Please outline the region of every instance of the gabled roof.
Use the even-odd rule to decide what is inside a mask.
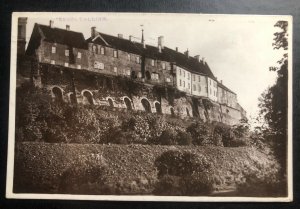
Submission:
[[[118,49],[123,51],[140,55],[144,55],[151,58],[171,62],[177,65],[194,73],[202,74],[206,75],[215,80],[216,79],[212,72],[207,64],[208,63],[200,62],[195,58],[193,57],[187,57],[186,55],[171,49],[165,46],[160,53],[157,47],[153,47],[155,46],[147,45],[144,49],[142,43],[135,42],[122,38],[120,38],[102,33],[96,33],[98,34],[95,38],[91,37],[86,40],[89,43],[93,43]]]
[[[237,94],[231,90],[224,85],[222,83],[218,82],[218,86],[226,90],[227,91],[232,92],[230,93]]]
[[[76,48],[83,49],[87,49],[87,44],[82,33],[77,32],[58,28],[52,28],[49,26],[38,24],[36,23],[33,30],[30,41],[29,42],[27,50],[29,55],[33,53],[35,49],[39,46],[40,39],[44,37],[44,40],[48,42],[61,44]]]

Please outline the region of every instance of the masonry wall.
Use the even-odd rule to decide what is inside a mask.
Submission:
[[[88,55],[87,53],[88,51],[84,49],[70,48],[65,45],[54,43],[50,43],[45,41],[41,41],[41,44],[37,51],[37,55],[39,63],[45,63],[54,65],[65,66],[67,62],[68,64],[69,65],[65,67],[68,67],[76,69],[88,69]],[[66,56],[65,51],[69,49],[69,56]],[[55,47],[55,52],[54,54],[51,47]],[[78,52],[82,53],[81,54],[81,58],[78,57]]]

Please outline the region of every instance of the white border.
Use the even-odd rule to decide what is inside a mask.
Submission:
[[[218,16],[224,16],[219,14],[183,14],[161,13],[79,13],[63,13],[41,12],[15,12],[12,14],[11,43],[11,60],[10,83],[9,114],[8,146],[7,167],[6,190],[6,198],[21,199],[53,199],[76,200],[102,200],[117,201],[115,200],[124,201],[160,201],[183,202],[262,202],[291,202],[293,199],[293,180],[292,157],[292,100],[292,80],[293,76],[292,69],[292,37],[293,31],[292,27],[293,21],[292,16],[262,15],[256,15],[254,16],[263,17],[273,17],[280,18],[289,22],[288,27],[288,41],[289,45],[288,52],[288,63],[289,61],[288,70],[288,172],[288,196],[281,198],[268,198],[246,197],[219,197],[203,196],[199,197],[177,196],[131,196],[119,195],[121,196],[113,195],[80,195],[58,194],[37,194],[13,193],[14,156],[15,143],[15,115],[16,73],[17,51],[17,25],[18,17],[40,17],[45,16],[49,18],[57,16],[68,17],[72,17],[76,15],[84,14],[85,17],[93,15],[110,16],[122,15],[127,16],[153,16],[163,15],[169,17],[173,15],[180,15],[186,18],[190,16],[201,16],[205,15]],[[238,18],[239,16],[246,17],[253,17],[254,15],[230,15],[233,18]]]

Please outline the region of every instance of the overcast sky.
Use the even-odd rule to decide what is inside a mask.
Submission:
[[[140,39],[141,35],[141,28],[143,27],[146,44],[157,45],[157,36],[164,36],[165,45],[170,48],[178,47],[181,53],[189,48],[190,56],[199,55],[205,59],[216,77],[220,80],[229,88],[237,93],[238,101],[245,109],[249,115],[253,117],[257,115],[258,107],[258,98],[264,90],[275,82],[276,73],[268,71],[270,66],[274,66],[282,55],[282,51],[273,50],[272,46],[273,38],[273,33],[280,30],[273,25],[281,18],[277,16],[241,16],[233,15],[229,16],[217,15],[201,15],[167,14],[129,14],[97,13],[84,14],[82,13],[48,14],[42,17],[33,12],[28,18],[26,38],[28,42],[32,31],[34,23],[49,24],[50,19],[54,20],[54,27],[65,28],[66,24],[70,25],[71,30],[82,32],[87,40],[90,36],[91,27],[96,26],[98,31],[116,36],[120,32],[126,39],[131,35]]]

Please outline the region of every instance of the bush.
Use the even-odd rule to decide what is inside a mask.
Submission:
[[[177,141],[176,136],[177,136],[175,131],[171,129],[167,129],[163,131],[158,140],[157,144],[166,145],[175,145],[177,144],[176,139]]]
[[[192,123],[189,127],[187,127],[186,131],[191,134],[191,135],[193,139],[193,144],[202,146],[207,145],[214,145],[212,140],[211,133],[211,128],[208,123],[197,122],[196,123]]]
[[[99,154],[92,154],[90,155],[83,155],[79,156],[79,158],[74,160],[72,164],[63,172],[61,176],[59,190],[61,193],[78,194],[105,194],[110,193],[110,188],[105,184],[107,175],[107,166],[103,157]]]
[[[159,180],[153,192],[154,194],[159,195],[197,195],[208,194],[213,191],[213,186],[212,182],[208,176],[208,170],[210,169],[210,165],[204,156],[194,154],[189,152],[185,152],[174,150],[169,151],[165,152],[155,160],[155,165],[158,171],[158,178]]]
[[[193,140],[190,134],[182,131],[178,131],[177,137],[177,141],[178,145],[191,145]]]

